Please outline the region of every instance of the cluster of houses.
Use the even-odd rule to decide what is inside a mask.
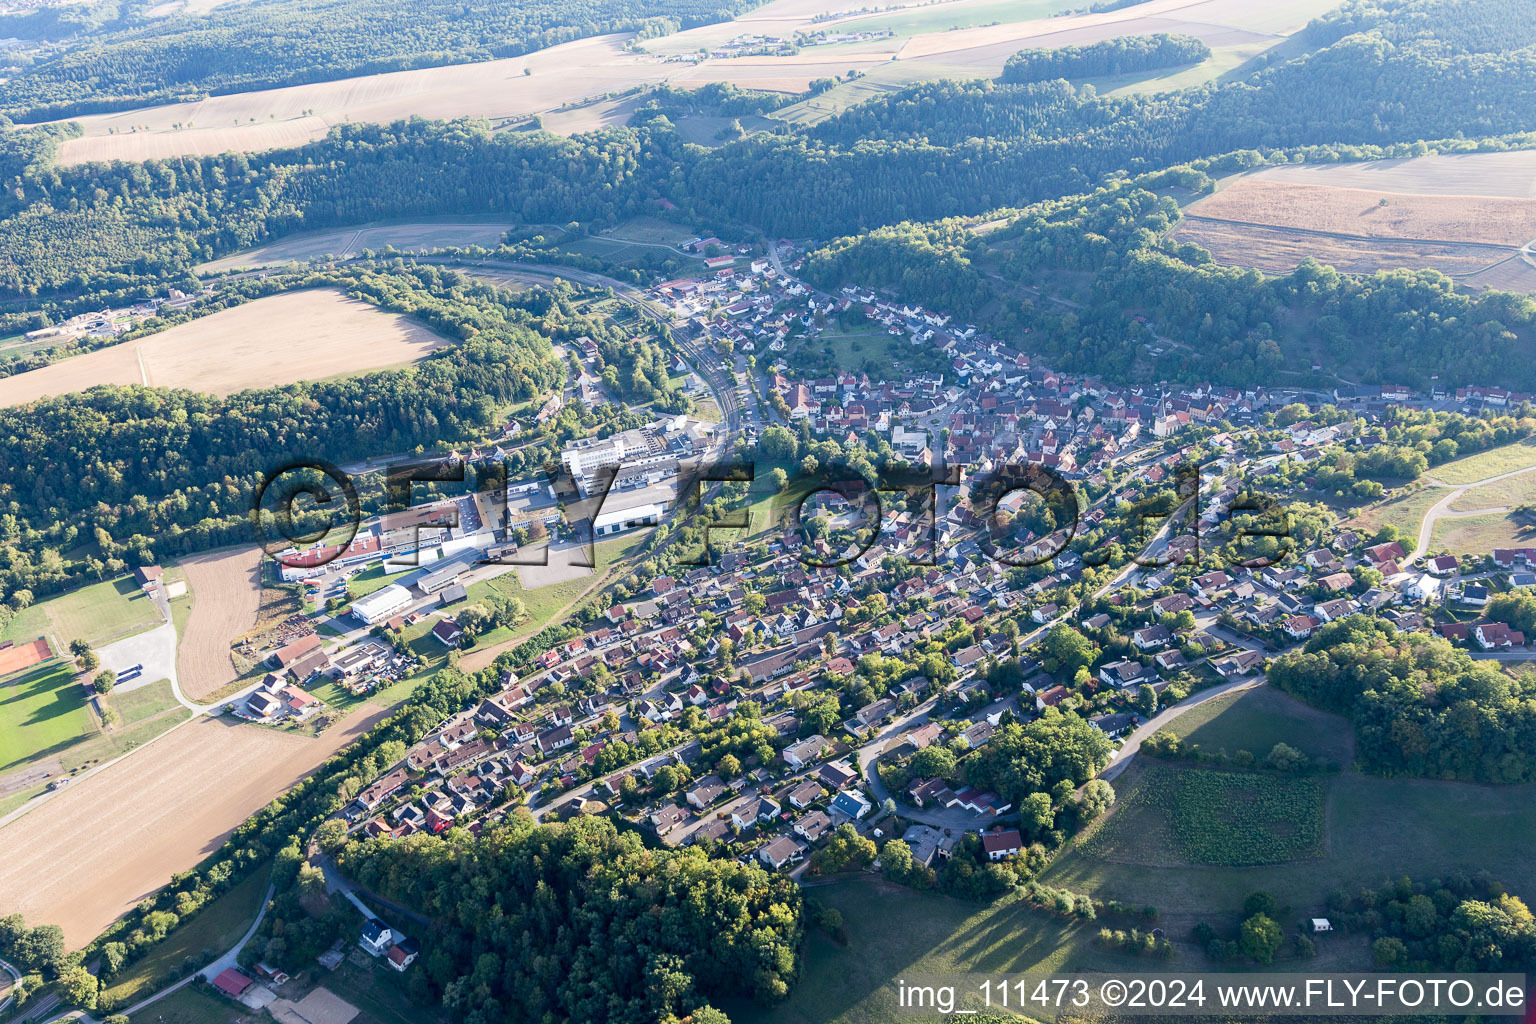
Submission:
[[[853,287],[826,296],[758,258],[743,269],[729,256],[706,277],[658,284],[651,294],[710,339],[748,351],[781,351],[790,334],[812,328],[819,313],[861,313],[894,337],[944,353],[948,371],[879,382],[851,372],[824,379],[768,378],[790,416],[821,436],[857,440],[875,431],[912,462],[971,465],[1032,461],[1082,484],[1090,497],[1079,526],[1100,527],[1132,503],[1176,485],[1182,456],[1166,439],[1203,426],[1198,527],[1167,540],[1167,565],[1139,567],[1090,611],[1074,606],[1087,565],[1071,551],[1023,575],[983,553],[966,487],[937,515],[931,533],[920,516],[898,511],[882,524],[882,542],[835,573],[809,567],[777,536],[755,549],[726,549],[711,564],[661,576],[537,658],[521,677],[506,671],[498,692],[451,717],[358,795],[347,814],[368,836],[483,828],[526,795],[535,814],[620,812],[668,844],[710,842],[774,870],[795,868],[843,823],[869,833],[883,820],[881,782],[855,754],[873,737],[915,751],[942,742],[963,753],[984,749],[1004,722],[1061,710],[1079,714],[1112,739],[1144,720],[1147,691],[1257,675],[1274,653],[1305,641],[1325,624],[1358,612],[1377,614],[1405,630],[1432,630],[1482,650],[1509,650],[1527,641],[1506,623],[1468,619],[1496,588],[1536,586],[1536,549],[1500,549],[1483,569],[1450,557],[1414,558],[1403,546],[1339,529],[1274,566],[1193,569],[1180,557],[1220,534],[1244,483],[1278,465],[1314,463],[1334,447],[1364,444],[1353,419],[1265,426],[1261,414],[1304,397],[1295,392],[1203,386],[1130,388],[1054,373],[1008,345],[950,317]],[[978,831],[987,857],[1012,857],[1023,845],[1005,798],[942,778],[914,778],[893,795],[913,823],[903,835],[922,864],[950,855],[966,831]],[[648,492],[714,439],[682,420],[569,444],[561,458],[583,492],[612,468],[627,491]],[[951,677],[940,683],[911,672],[831,728],[805,721],[802,698],[819,689],[838,693],[866,654],[904,658],[942,635]],[[1039,631],[1063,622],[1097,638],[1125,637],[1086,674],[1055,673],[1027,648],[1018,657],[1021,683],[1004,693],[988,681],[988,666],[1017,653],[998,623],[1004,617]],[[747,712],[774,733],[772,758],[749,756],[729,774],[705,759],[701,733]],[[1367,422],[1421,396],[1385,386],[1333,396]],[[326,665],[307,648],[281,654],[274,700]],[[881,561],[886,553],[928,546],[943,555],[894,581]],[[1494,404],[1518,397],[1468,391],[1427,400]],[[887,614],[854,615],[875,592],[887,599]],[[696,239],[699,252],[724,242]]]

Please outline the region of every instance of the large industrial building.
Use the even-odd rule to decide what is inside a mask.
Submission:
[[[405,588],[396,584],[390,584],[370,594],[356,599],[351,603],[351,614],[367,625],[373,625],[386,620],[400,613],[412,603],[413,599],[409,591]]]

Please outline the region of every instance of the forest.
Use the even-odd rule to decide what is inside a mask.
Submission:
[[[0,410],[0,590],[10,596],[44,594],[160,557],[247,538],[252,486],[260,475],[285,459],[322,457],[338,463],[382,452],[398,452],[484,431],[506,405],[531,399],[563,380],[564,369],[549,357],[548,321],[516,305],[509,294],[432,267],[381,269],[363,267],[300,276],[289,287],[335,286],[381,307],[413,316],[460,342],[438,350],[412,367],[240,392],[225,398],[185,390],[105,386]],[[61,467],[68,471],[38,474],[35,467]]]
[[[981,236],[970,230],[968,220],[900,224],[835,240],[809,256],[806,277],[824,286],[847,280],[973,317],[1000,339],[1029,335],[1028,347],[1057,368],[1127,379],[1154,372],[1159,377],[1250,386],[1271,382],[1279,369],[1304,370],[1314,361],[1373,382],[1425,385],[1433,378],[1460,383],[1496,380],[1514,389],[1536,388],[1536,364],[1525,355],[1536,336],[1536,304],[1527,296],[1496,292],[1468,294],[1439,272],[1399,270],[1348,276],[1307,258],[1290,274],[1275,277],[1218,264],[1203,249],[1165,237],[1180,215],[1171,193],[1198,194],[1213,188],[1212,176],[1247,162],[1236,156],[1122,179],[1096,191],[986,215],[1007,223]],[[1031,290],[1056,291],[1062,278],[1071,278],[1073,306],[1039,300]],[[1142,348],[1159,341],[1165,350],[1154,367],[1145,366]]]
[[[1268,680],[1292,695],[1325,710],[1345,714],[1354,722],[1358,759],[1366,769],[1380,774],[1513,784],[1536,780],[1536,698],[1527,677],[1518,680],[1502,672],[1498,662],[1477,661],[1438,637],[1399,633],[1387,622],[1357,614],[1325,625],[1300,650],[1276,658],[1269,669]]]
[[[646,209],[637,181],[655,176],[676,152],[671,132],[650,139],[626,129],[571,140],[544,133],[504,133],[493,136],[482,123],[413,120],[388,125],[339,125],[327,138],[297,149],[270,153],[42,169],[7,179],[0,210],[0,328],[29,328],[42,317],[132,301],[187,281],[192,268],[206,259],[300,231],[386,219],[458,214],[510,217],[528,224],[580,222],[605,226]]]
[[[797,975],[803,931],[801,891],[793,881],[732,860],[711,858],[701,849],[649,850],[638,835],[597,817],[536,826],[525,814],[486,829],[478,838],[456,829],[441,838],[421,834],[398,841],[373,840],[348,846],[339,857],[344,869],[370,889],[420,910],[434,921],[426,940],[425,975],[433,994],[465,1024],[542,1020],[648,1022],[689,1019],[698,1024],[724,1024],[727,1019],[711,1002],[736,995],[771,1002],[786,996]]]
[[[1264,65],[1246,78],[1162,95],[1106,98],[1058,79],[1014,85],[986,81],[922,83],[864,103],[805,131],[758,136],[709,150],[683,144],[666,111],[767,109],[762,94],[721,85],[686,98],[668,87],[649,97],[637,125],[568,139],[537,131],[490,133],[482,123],[409,121],[387,126],[339,125],[327,138],[293,150],[65,169],[47,166],[54,132],[9,132],[0,202],[0,330],[25,330],[103,304],[121,304],[181,284],[202,260],[299,231],[395,218],[482,214],[583,231],[670,209],[718,232],[832,239],[810,262],[812,280],[884,287],[966,317],[988,310],[988,327],[1001,338],[1030,335],[1029,347],[1062,369],[1252,384],[1313,363],[1370,381],[1534,384],[1536,363],[1526,358],[1536,311],[1528,299],[1490,292],[1469,296],[1433,272],[1347,276],[1307,263],[1279,279],[1218,265],[1198,246],[1171,244],[1161,236],[1179,218],[1175,197],[1211,188],[1211,178],[1278,161],[1327,161],[1533,145],[1536,126],[1536,57],[1529,49],[1536,4],[1396,0],[1349,7],[1307,29],[1313,51]],[[1054,273],[1089,273],[1076,308],[1024,300],[1013,283],[1039,287]],[[1010,225],[983,238],[944,218],[983,216],[1000,210]],[[1151,366],[1140,351],[1160,336],[1174,341]],[[1479,31],[1461,31],[1458,18],[1472,18]]]
[[[1333,922],[1372,936],[1371,955],[1376,967],[1383,970],[1420,972],[1447,971],[1467,972],[1527,970],[1536,960],[1536,919],[1523,901],[1486,876],[1473,879],[1454,871],[1444,879],[1416,882],[1407,877],[1352,895],[1337,892],[1327,900]]]
[[[701,219],[754,224],[770,234],[827,238],[906,220],[929,220],[1033,202],[1042,198],[1089,190],[1107,174],[1136,173],[1238,150],[1349,144],[1377,145],[1504,134],[1536,129],[1536,54],[1525,48],[1536,38],[1536,4],[1477,0],[1463,5],[1440,0],[1405,0],[1383,4],[1370,28],[1289,60],[1271,63],[1247,77],[1171,93],[1106,98],[1059,80],[1010,86],[989,80],[925,82],[855,106],[800,135],[760,136],[704,154],[688,168],[686,192],[672,198]],[[1453,28],[1464,17],[1484,24],[1485,31],[1466,33]],[[1501,49],[1484,52],[1492,39]]]
[[[1010,56],[999,79],[1006,84],[1021,84],[1058,78],[1071,79],[1139,73],[1200,62],[1211,57],[1210,47],[1193,36],[1159,33],[1147,36],[1124,36],[1084,45],[1022,50]]]
[[[455,0],[432,0],[404,5],[385,0],[254,0],[165,19],[127,18],[93,32],[0,84],[0,111],[29,122],[235,92],[522,55],[555,44],[606,33],[631,32],[647,37],[728,19],[756,5],[752,0],[577,0],[462,3]],[[27,29],[57,35],[65,25],[41,23],[35,14]],[[88,18],[74,23],[91,28]]]

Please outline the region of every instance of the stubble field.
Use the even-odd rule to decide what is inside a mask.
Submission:
[[[176,387],[224,395],[251,388],[284,384],[412,362],[446,342],[423,325],[330,290],[318,289],[270,296],[224,310],[135,341],[122,343],[0,380],[0,406],[18,405],[48,395],[71,393],[104,384]]]
[[[1240,56],[1193,70],[1195,82],[1281,42],[1334,1],[1155,0],[1117,11],[1052,17],[1072,5],[1062,0],[1024,0],[1012,5],[989,0],[956,0],[889,7],[879,13],[857,0],[775,0],[732,21],[699,27],[644,42],[638,53],[625,49],[630,37],[618,33],[566,43],[521,57],[359,77],[81,117],[83,136],[60,143],[57,160],[65,164],[291,148],[324,136],[331,126],[346,122],[388,122],[415,115],[433,118],[480,117],[507,125],[540,113],[553,131],[586,131],[624,121],[632,106],[613,95],[635,87],[667,81],[688,87],[724,81],[748,88],[800,92],[815,78],[844,77],[855,68],[865,76],[823,95],[817,109],[787,108],[786,120],[820,119],[852,98],[864,98],[917,80],[997,74],[1009,55],[1022,47],[1075,45],[1121,35],[1184,31]],[[804,49],[787,57],[712,58],[694,63],[666,59],[715,47],[750,33],[785,38],[804,31],[894,29],[896,36]]]
[[[501,221],[445,221],[381,224],[294,235],[278,241],[203,264],[196,268],[197,274],[212,274],[241,269],[281,265],[291,261],[304,261],[325,256],[343,257],[354,256],[366,249],[383,250],[387,245],[401,251],[416,252],[448,247],[477,245],[494,248],[513,224]]]
[[[1223,263],[1286,274],[1308,255],[1345,272],[1364,273],[1397,268],[1441,270],[1472,287],[1522,291],[1536,287],[1536,269],[1520,248],[1536,237],[1536,151],[1503,153],[1458,154],[1343,164],[1285,165],[1245,174],[1185,208],[1185,220],[1174,230],[1175,239],[1201,245]]]
[[[1397,193],[1357,188],[1269,181],[1249,176],[1192,205],[1188,213],[1212,219],[1383,239],[1422,239],[1480,243],[1499,246],[1518,246],[1536,236],[1536,199],[1473,195],[1453,196]]]
[[[138,901],[216,850],[235,827],[385,715],[384,710],[365,703],[317,739],[311,739],[251,725],[204,718],[176,729],[117,764],[72,786],[0,830],[0,914],[22,913],[30,924],[53,923],[62,926],[69,948],[79,948]]]
[[[230,658],[230,642],[256,627],[261,596],[260,565],[261,552],[259,548],[234,547],[183,558],[180,562],[194,597],[194,604],[178,646],[177,671],[183,692],[190,700],[197,701],[225,686],[236,674]]]

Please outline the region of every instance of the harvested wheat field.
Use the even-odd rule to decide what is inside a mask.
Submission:
[[[1434,269],[1459,278],[1470,287],[1528,291],[1536,281],[1519,248],[1536,236],[1536,153],[1492,153],[1333,165],[1285,165],[1238,177],[1220,190],[1189,205],[1173,237],[1207,248],[1219,262],[1279,273],[1288,272],[1308,255],[1348,273],[1366,273],[1395,268]]]
[[[431,118],[482,117],[493,120],[521,118],[581,100],[664,79],[684,66],[623,50],[627,35],[607,35],[561,44],[520,57],[383,74],[212,97],[191,104],[173,104],[77,118],[85,135],[62,142],[56,158],[63,166],[97,160],[140,160],[181,155],[211,155],[233,150],[248,152],[298,145],[324,136],[331,126],[345,121],[386,123],[415,115]]]
[[[1257,177],[1244,177],[1187,207],[1186,215],[1238,223],[1303,229],[1316,232],[1371,238],[1442,240],[1516,247],[1536,237],[1536,199],[1475,195],[1458,196],[1409,194],[1357,188],[1273,181]]]
[[[69,393],[104,384],[176,387],[225,395],[246,389],[322,378],[415,361],[447,341],[411,320],[332,290],[318,289],[270,296],[212,314],[135,341],[123,343],[0,380],[0,406],[15,405],[48,395]]]
[[[195,702],[227,685],[236,675],[230,656],[230,643],[256,626],[262,593],[260,572],[261,548],[234,547],[183,558],[180,562],[195,600],[178,647],[177,672],[184,695]]]
[[[803,91],[813,79],[867,67],[892,55],[898,43],[885,40],[880,57],[803,53],[767,66],[753,59],[710,60],[698,65],[665,62],[664,53],[691,52],[751,31],[786,37],[798,30],[831,24],[814,20],[829,13],[869,14],[860,0],[775,0],[733,21],[704,26],[645,42],[649,52],[626,52],[627,34],[599,36],[556,45],[521,57],[389,73],[212,97],[193,103],[176,103],[76,118],[84,135],[60,142],[55,160],[62,165],[115,160],[140,161],[186,155],[215,155],[230,151],[253,152],[298,146],[324,136],[332,126],[345,122],[386,123],[415,115],[431,118],[482,117],[494,122],[520,120],[534,114],[551,114],[551,127],[577,132],[623,121],[628,109],[619,103],[586,110],[561,110],[641,85],[677,80],[696,85],[722,80],[752,87]]]
[[[1119,36],[1166,32],[1194,35],[1213,47],[1270,40],[1276,42],[1304,27],[1311,18],[1337,5],[1330,0],[1154,0],[1113,11],[1038,18],[953,31],[934,31],[913,36],[899,50],[900,61],[940,59],[952,63],[1000,68],[1008,56],[1020,49],[1085,44]]]
[[[1294,228],[1261,226],[1187,215],[1172,234],[1177,241],[1196,244],[1210,251],[1219,263],[1255,268],[1273,274],[1288,273],[1309,256],[1344,273],[1362,274],[1398,268],[1437,270],[1473,283],[1495,263],[1510,256],[1518,261],[1514,248],[1486,244],[1379,239],[1334,235]]]
[[[1470,196],[1536,197],[1536,149],[1502,152],[1435,155],[1399,159],[1342,163],[1286,164],[1253,172],[1249,177],[1258,180],[1328,185],[1337,187],[1373,189],[1397,193]]]
[[[247,724],[203,717],[174,730],[98,774],[77,783],[0,829],[0,914],[22,913],[30,924],[60,924],[70,949],[79,948],[148,894],[211,854],[236,826],[387,714],[385,710],[366,703],[315,740]]]

